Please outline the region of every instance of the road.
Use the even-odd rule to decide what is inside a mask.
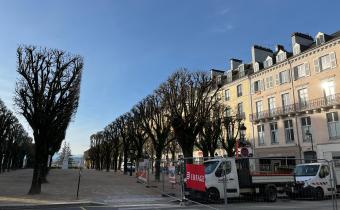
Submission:
[[[84,205],[67,207],[67,205],[57,207],[35,206],[16,208],[14,209],[37,209],[60,210],[148,210],[146,209],[155,210],[159,209],[164,210],[171,210],[178,209],[191,210],[195,210],[210,209],[206,206],[194,204],[186,204],[186,206],[182,206],[175,202],[163,202],[149,203],[145,204],[142,202],[140,203],[131,204],[107,205]],[[228,210],[273,210],[271,209],[280,210],[288,210],[292,209],[307,210],[332,210],[332,204],[331,200],[316,201],[294,200],[279,200],[275,203],[257,202],[246,202],[234,203],[228,204]],[[211,205],[212,209],[225,209],[224,204],[214,204],[216,205]]]

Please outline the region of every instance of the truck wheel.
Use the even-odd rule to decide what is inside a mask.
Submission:
[[[207,193],[208,201],[212,202],[216,202],[216,201],[220,200],[220,196],[219,191],[215,188],[209,188],[207,191]]]
[[[318,187],[318,189],[317,187],[315,191],[314,198],[316,200],[322,200],[324,197],[324,193],[322,188]]]
[[[275,202],[277,199],[277,190],[275,188],[271,187],[267,189],[266,190],[264,193],[264,200],[268,202]]]

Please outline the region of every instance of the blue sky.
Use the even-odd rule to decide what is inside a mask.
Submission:
[[[258,44],[272,48],[277,44],[282,44],[290,50],[290,34],[295,31],[307,33],[313,36],[319,31],[330,33],[340,30],[339,1],[323,1],[318,4],[312,1],[244,0],[233,1],[221,0],[108,0],[66,0],[50,1],[42,0],[20,1],[12,0],[4,1],[0,0],[0,97],[11,109],[15,110],[12,101],[16,78],[16,49],[19,44],[31,44],[53,48],[58,48],[84,56],[85,65],[82,83],[80,104],[76,117],[68,129],[66,139],[71,145],[73,154],[81,154],[89,145],[89,135],[100,130],[118,116],[130,110],[133,105],[150,93],[174,71],[179,68],[186,67],[192,70],[226,69],[232,56],[249,62],[251,45]],[[29,129],[24,119],[20,118],[21,122]]]

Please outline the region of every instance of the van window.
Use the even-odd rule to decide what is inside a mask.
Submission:
[[[225,165],[226,169],[226,174],[229,174],[231,171],[231,162],[229,161],[225,161],[221,163],[218,169],[223,171],[223,165]]]

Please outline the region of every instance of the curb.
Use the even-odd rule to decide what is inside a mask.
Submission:
[[[58,208],[69,207],[88,206],[102,206],[106,205],[104,203],[92,202],[67,202],[63,203],[59,203],[43,204],[30,204],[12,205],[1,205],[0,203],[0,210],[4,210],[9,209],[7,210],[14,209],[41,209]]]

